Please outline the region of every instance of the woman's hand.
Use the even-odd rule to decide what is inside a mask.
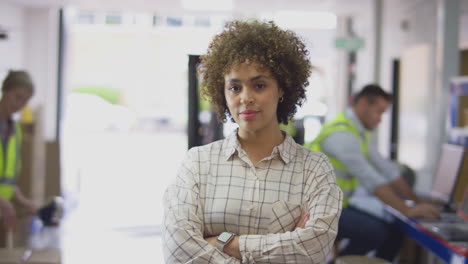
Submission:
[[[211,236],[213,237],[208,237],[204,238],[208,243],[214,247],[216,247],[217,240],[217,236]]]
[[[295,229],[302,228],[304,228],[307,221],[309,220],[310,216],[310,212],[307,212],[306,214],[302,216],[298,223],[297,222],[296,227]]]

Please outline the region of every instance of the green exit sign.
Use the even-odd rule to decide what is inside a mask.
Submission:
[[[340,37],[342,38],[337,38],[335,41],[335,47],[339,49],[342,49],[350,51],[356,51],[364,47],[364,40],[360,38],[354,37]]]

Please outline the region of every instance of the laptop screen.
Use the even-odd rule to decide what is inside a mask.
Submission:
[[[462,201],[459,206],[459,208],[457,212],[458,216],[462,217],[464,220],[468,220],[468,188],[466,188],[463,200]]]
[[[431,193],[431,197],[438,199],[445,202],[451,202],[451,195],[457,178],[464,153],[464,147],[455,145],[444,144],[442,148],[441,156],[439,162],[437,172],[433,181],[432,189]]]

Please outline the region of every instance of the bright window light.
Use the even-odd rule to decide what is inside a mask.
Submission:
[[[181,0],[182,2],[182,7],[185,9],[201,11],[208,11],[206,10],[215,11],[229,11],[233,10],[233,0]]]
[[[337,24],[337,17],[335,14],[328,12],[318,12],[296,11],[279,11],[274,14],[274,20],[279,26],[289,28],[303,28],[326,29],[335,29]]]

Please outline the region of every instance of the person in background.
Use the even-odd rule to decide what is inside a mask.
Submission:
[[[17,177],[20,169],[21,160],[20,160],[22,137],[22,133],[20,124],[12,119],[12,115],[23,108],[33,95],[34,87],[32,80],[28,73],[24,71],[10,71],[4,80],[1,88],[2,94],[0,100],[0,174],[0,213],[5,231],[15,231],[17,227],[17,215],[14,207],[12,203],[13,200],[26,209],[28,213],[32,215],[36,214],[38,207],[32,200],[26,198],[16,184]]]
[[[305,98],[305,89],[311,67],[304,44],[293,32],[280,29],[273,23],[233,21],[227,24],[223,32],[215,36],[201,62],[202,86],[222,121],[230,118],[240,126],[225,139],[190,149],[179,171],[175,184],[169,186],[164,195],[165,217],[163,227],[163,252],[166,263],[323,263],[335,239],[342,201],[342,193],[336,183],[333,168],[324,154],[309,150],[295,143],[291,136],[280,129],[279,123],[288,123]]]
[[[27,198],[16,184],[21,166],[21,150],[23,135],[21,125],[13,119],[13,114],[24,108],[33,95],[34,91],[34,84],[29,74],[25,71],[17,71],[11,70],[7,75],[2,83],[0,103],[0,200],[0,219],[2,223],[0,226],[0,247],[6,246],[4,237],[9,232],[13,232],[17,231],[18,220],[17,213],[12,202],[14,202],[25,209],[26,213],[31,216],[37,216],[45,226],[55,226],[59,225],[64,212],[63,199],[60,197],[52,197],[47,203],[42,206],[38,206],[35,202]]]
[[[363,255],[372,250],[376,250],[376,256],[388,260],[392,261],[398,253],[403,235],[393,223],[389,223],[373,215],[349,205],[348,202],[357,187],[365,189],[370,195],[377,197],[380,204],[384,203],[394,208],[409,217],[420,217],[434,219],[438,218],[439,212],[437,208],[425,202],[417,197],[402,176],[398,165],[383,157],[371,142],[370,134],[378,125],[384,112],[389,108],[391,101],[391,95],[387,93],[378,85],[371,84],[366,86],[355,96],[353,106],[338,114],[335,119],[325,124],[316,138],[312,143],[306,145],[311,149],[325,153],[330,159],[335,169],[338,184],[344,192],[343,211],[339,223],[338,239],[349,238],[349,243],[340,254],[345,255]],[[415,201],[415,206],[407,206],[404,199]]]

